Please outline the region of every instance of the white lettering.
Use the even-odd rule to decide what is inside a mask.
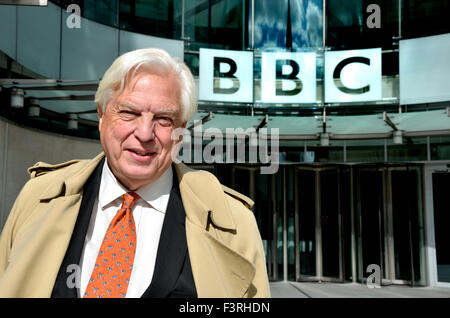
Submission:
[[[213,309],[213,305],[191,304],[188,302],[185,303],[187,304],[180,305],[179,312],[188,313],[206,313],[207,316],[211,315],[212,309]]]

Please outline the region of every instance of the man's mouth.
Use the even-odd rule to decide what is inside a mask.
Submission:
[[[150,152],[144,151],[133,149],[128,149],[129,151],[134,153],[140,156],[149,156],[155,154],[154,152]]]
[[[132,150],[131,151],[139,155],[143,156],[150,155],[150,152],[144,152]]]

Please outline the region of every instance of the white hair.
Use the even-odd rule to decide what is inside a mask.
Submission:
[[[197,111],[197,90],[195,82],[191,72],[184,62],[177,58],[172,57],[165,51],[161,49],[151,48],[145,48],[128,52],[120,56],[116,59],[105,73],[99,84],[95,97],[95,103],[102,108],[104,114],[107,105],[114,93],[120,94],[131,81],[138,70],[150,73],[158,73],[162,71],[166,73],[172,72],[180,81],[181,93],[180,99],[183,123],[189,121]]]

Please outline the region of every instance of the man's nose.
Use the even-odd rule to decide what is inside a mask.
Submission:
[[[153,119],[153,115],[148,114],[150,115],[142,115],[137,122],[137,126],[134,133],[137,138],[142,142],[147,142],[153,140],[155,137],[155,123]]]

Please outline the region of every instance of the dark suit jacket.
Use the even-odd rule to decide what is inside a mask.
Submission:
[[[185,213],[178,185],[175,171],[174,178],[161,234],[153,277],[150,285],[142,296],[143,298],[188,297],[197,297],[187,246],[185,226]],[[99,191],[104,158],[96,168],[86,183],[83,189],[83,197],[80,209],[68,248],[58,273],[51,297],[60,298],[76,298],[79,294],[77,288],[73,287],[74,275],[71,264],[79,264],[81,257],[94,203]]]

